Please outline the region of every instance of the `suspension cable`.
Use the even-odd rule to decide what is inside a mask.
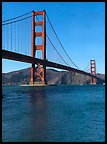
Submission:
[[[87,71],[91,70],[90,69],[90,68],[86,70]]]
[[[20,21],[19,24],[19,54],[20,52],[20,32],[21,34],[20,27]]]
[[[89,69],[89,62],[88,65],[82,70],[85,71],[88,67]]]
[[[7,25],[9,24],[18,22],[29,18],[33,16],[27,16],[29,17],[25,17],[25,18],[14,21],[3,24],[2,25],[2,26]]]
[[[26,33],[26,56],[27,54],[27,40],[28,34],[28,30],[27,25],[28,27],[27,21],[28,20],[25,21],[26,25],[26,30],[27,28]]]
[[[7,32],[7,41],[6,39],[7,43],[7,49],[8,47],[8,28],[6,26]]]
[[[18,53],[19,51],[19,24],[21,23],[18,23]]]
[[[63,46],[56,33],[54,28],[53,27],[51,22],[46,12],[46,15],[50,24],[52,29],[53,29],[54,33],[58,40],[62,48],[68,57],[71,62],[79,69],[77,65],[73,62],[67,53]]]
[[[11,52],[12,50],[12,23],[11,25]]]
[[[21,35],[22,27],[22,21],[20,21],[20,49],[21,51],[20,52],[22,53],[22,33]]]
[[[70,66],[68,64],[60,54],[57,50],[52,42],[47,34],[46,35],[47,37],[53,47],[57,53],[68,66]],[[38,21],[39,21],[39,17],[38,19],[37,14],[36,16]]]
[[[5,50],[5,27],[4,27],[3,31],[2,35],[3,33],[3,39],[4,39],[3,43],[3,47]]]
[[[16,24],[15,22],[14,28],[15,32],[13,33],[15,34],[14,37],[15,38],[14,43],[15,46],[14,47],[16,53]]]
[[[28,56],[29,54],[29,20],[28,23],[27,27],[28,31],[28,35],[27,39],[28,43],[27,41],[28,49]]]
[[[31,13],[32,11],[29,12],[24,14],[13,18],[2,21],[3,23],[8,21],[22,17]]]
[[[52,45],[54,49],[55,49],[58,54],[67,65],[69,66],[60,54],[55,47],[47,34],[46,35],[48,39]]]

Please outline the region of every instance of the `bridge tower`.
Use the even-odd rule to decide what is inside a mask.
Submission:
[[[90,66],[91,74],[95,75],[96,77],[96,64],[95,60],[90,60]],[[96,84],[96,79],[95,78],[91,78],[91,84]]]
[[[45,62],[46,58],[46,13],[44,9],[43,11],[39,11],[37,12],[33,11],[32,14],[32,57],[36,58],[35,57],[37,49],[38,50],[42,51],[42,58]],[[38,64],[36,68],[35,69],[35,64],[32,63],[31,70],[31,74],[30,83],[31,85],[39,83],[40,84],[46,84],[46,65],[41,66],[38,62]],[[41,45],[36,43],[36,38],[38,37],[42,37],[42,43]],[[42,21],[37,21],[35,17],[36,16],[38,15],[42,15]],[[37,32],[37,26],[42,26],[42,32]],[[36,77],[35,75],[36,73]]]

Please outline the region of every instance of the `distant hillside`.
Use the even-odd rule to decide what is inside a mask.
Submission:
[[[55,84],[86,84],[90,83],[90,79],[91,80],[89,77],[79,74],[69,71],[59,71],[52,69],[47,69],[46,72],[47,83],[50,84],[54,83]],[[25,68],[27,69],[24,69],[12,72],[6,73],[2,73],[2,84],[28,84],[30,80],[30,68]],[[103,74],[97,74],[98,77],[104,80],[105,80],[105,75]],[[101,83],[101,81],[98,81],[98,83]]]

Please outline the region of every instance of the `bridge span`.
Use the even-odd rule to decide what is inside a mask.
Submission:
[[[77,69],[71,67],[56,63],[46,60],[41,60],[43,59],[36,58],[29,56],[13,52],[5,50],[2,50],[2,58],[7,59],[18,61],[23,62],[34,64],[38,64],[38,63],[42,65],[42,66],[45,65],[47,67],[51,67],[61,69],[70,71],[81,74],[88,76],[92,78],[96,78],[98,80],[103,81],[103,80],[96,76],[81,70]]]

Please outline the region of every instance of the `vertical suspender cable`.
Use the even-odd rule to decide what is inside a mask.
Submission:
[[[22,38],[24,38],[23,41],[25,42],[23,46],[24,50],[24,54],[26,54],[26,36],[27,35],[26,30],[26,19],[23,23],[24,26],[22,27],[24,27],[23,32],[23,33],[25,36]]]
[[[20,21],[19,23],[19,54],[20,52]]]
[[[12,50],[12,23],[11,25],[11,52]]]
[[[3,36],[2,41],[3,45],[3,49],[5,49],[5,28],[4,26],[3,32]]]
[[[25,50],[25,46],[24,48],[25,42],[24,32],[25,24],[24,26],[24,21],[22,21],[22,48],[24,54],[25,52],[24,53]],[[24,43],[23,44],[23,42],[24,42]]]
[[[4,36],[4,49],[6,49],[6,27],[5,25],[4,31],[5,35]]]
[[[29,22],[28,20],[27,25],[28,33],[27,42],[28,54],[29,56],[29,41],[28,43],[29,38],[28,40],[29,34]]]
[[[16,53],[16,22],[14,25],[14,47]]]
[[[6,39],[7,44],[6,42],[7,46],[6,46],[8,49],[8,26],[6,27],[7,33],[7,41]]]
[[[21,23],[20,29],[21,31],[20,35],[21,39],[21,54],[22,52],[22,21]]]
[[[6,49],[6,27],[5,25],[4,31],[5,35],[4,36],[4,49]]]
[[[30,22],[30,40],[29,38],[30,42],[30,49],[29,50],[31,56],[31,34],[32,34],[31,30],[32,32],[31,27],[31,20]]]
[[[28,56],[28,21],[27,19],[27,24],[26,29],[27,27],[27,31],[26,44],[27,54]]]
[[[20,27],[20,21],[19,24],[19,54],[20,52],[20,32],[21,34]]]
[[[26,53],[28,56],[28,20],[26,20],[26,27],[27,31],[26,42]]]
[[[20,44],[21,48],[20,46],[21,52],[22,54],[22,21],[20,24],[20,32],[21,30],[20,35]]]
[[[16,53],[17,51],[17,22],[16,24]]]
[[[9,50],[9,25],[8,28],[8,45],[7,49]]]
[[[27,36],[27,32],[26,23],[26,19],[25,21],[25,36],[26,36],[24,40],[25,40],[25,47],[24,45],[25,49],[25,54],[27,54],[26,51],[27,53],[26,49],[27,51],[26,43],[27,45],[27,39],[26,41]]]
[[[23,41],[25,41],[24,46],[24,51],[25,49],[24,54],[26,54],[26,36],[24,37]],[[27,35],[26,31],[26,19],[24,22],[24,27],[25,29],[22,29],[25,31],[23,32],[25,36],[26,35]]]
[[[27,32],[28,32],[27,25],[27,19],[26,22],[26,28],[25,26],[26,31],[26,41],[25,39],[26,43],[25,47],[26,51],[26,55],[27,53],[27,37],[28,33]]]
[[[28,36],[29,40],[29,57],[30,55],[30,45],[31,47],[30,43],[31,39],[30,26],[30,19],[29,21],[29,38]]]
[[[26,52],[25,53],[27,54],[27,31],[28,33],[27,28],[27,19],[25,22],[26,27],[25,28],[25,36],[26,34],[25,42],[26,40],[25,50]]]
[[[19,21],[18,23],[18,53],[19,51]]]

